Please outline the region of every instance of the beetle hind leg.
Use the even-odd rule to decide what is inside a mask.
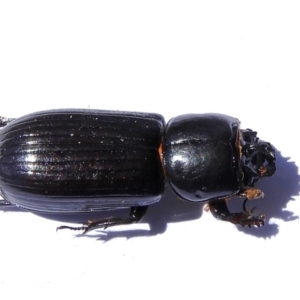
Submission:
[[[126,218],[118,217],[109,217],[101,220],[95,221],[89,221],[85,224],[84,225],[79,227],[63,226],[59,226],[56,230],[67,229],[79,231],[83,231],[83,235],[84,234],[92,230],[99,229],[106,229],[109,227],[120,225],[126,225],[130,224],[137,223],[141,220],[146,213],[147,209],[147,206],[142,206],[138,207],[132,207],[130,211],[130,216]]]
[[[226,201],[226,199],[222,200],[218,200],[210,201],[209,203],[209,207],[211,212],[214,217],[220,220],[227,221],[228,221],[236,225],[246,226],[251,227],[251,226],[255,226],[259,227],[264,225],[265,216],[263,215],[259,215],[257,216],[253,214],[254,209],[248,210],[245,205],[248,200],[247,197],[244,201],[243,206],[244,211],[243,212],[235,213],[231,213],[228,209]]]

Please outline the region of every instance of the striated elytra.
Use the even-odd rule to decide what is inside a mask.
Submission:
[[[260,197],[264,194],[253,186],[259,178],[273,175],[275,171],[275,151],[271,144],[258,139],[255,132],[249,129],[241,131],[238,119],[220,114],[188,114],[173,118],[166,125],[163,117],[158,114],[96,110],[68,109],[37,112],[15,119],[0,118],[0,192],[2,205],[14,205],[29,211],[59,213],[86,212],[130,208],[130,214],[128,218],[113,217],[87,223],[80,227],[61,226],[57,229],[67,228],[86,232],[94,229],[138,222],[146,214],[147,206],[159,201],[164,191],[165,181],[167,179],[175,193],[183,200],[198,202],[207,202],[210,210],[216,218],[244,226],[260,226],[264,224],[264,215],[257,216],[245,207],[246,201]],[[242,212],[232,213],[228,210],[226,202],[233,196],[245,198]]]

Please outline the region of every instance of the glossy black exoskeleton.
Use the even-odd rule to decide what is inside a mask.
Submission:
[[[147,206],[159,201],[163,193],[166,178],[177,195],[186,201],[207,202],[210,210],[216,218],[245,226],[260,226],[264,224],[264,215],[255,216],[252,211],[245,208],[246,200],[262,197],[263,193],[254,187],[254,183],[261,177],[274,175],[275,169],[275,151],[271,144],[259,140],[254,131],[239,129],[239,119],[219,114],[191,114],[179,116],[170,120],[166,126],[162,116],[157,114],[110,111],[73,109],[37,112],[17,119],[0,118],[0,193],[3,198],[2,205],[14,205],[34,212],[91,212],[124,208],[131,208],[130,216],[126,218],[111,217],[103,220],[90,222],[80,227],[61,226],[59,229],[67,228],[86,232],[93,229],[138,222],[146,214]],[[244,211],[239,213],[232,213],[228,210],[226,202],[232,196],[244,197]]]

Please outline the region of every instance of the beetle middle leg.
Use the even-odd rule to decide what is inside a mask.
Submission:
[[[125,225],[129,224],[138,223],[143,217],[146,214],[147,210],[147,206],[139,206],[137,207],[133,207],[131,208],[129,217],[125,218],[119,217],[109,217],[101,220],[95,221],[89,221],[81,227],[61,226],[58,227],[57,230],[65,229],[76,230],[82,230],[84,234],[92,230],[102,228],[102,229],[106,229],[109,227],[120,225]]]

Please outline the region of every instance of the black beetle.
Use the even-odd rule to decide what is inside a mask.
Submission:
[[[124,208],[131,208],[129,218],[113,217],[98,221],[89,222],[81,227],[62,226],[57,229],[67,228],[86,232],[96,228],[105,228],[117,225],[139,222],[146,212],[147,206],[159,201],[164,191],[166,177],[174,191],[180,198],[188,201],[207,202],[210,210],[216,218],[245,226],[260,226],[264,224],[264,215],[255,216],[252,210],[246,209],[245,204],[248,199],[253,199],[263,196],[262,192],[254,187],[254,183],[261,177],[274,175],[275,169],[275,151],[271,144],[257,139],[255,131],[238,129],[240,122],[235,118],[220,114],[191,114],[178,116],[170,120],[166,126],[162,115],[145,113],[74,109],[67,110],[53,110],[34,113],[15,119],[0,118],[0,193],[3,198],[2,205],[14,205],[30,211],[59,213],[103,211]],[[226,201],[234,196],[245,198],[242,212],[232,213],[228,210]]]

